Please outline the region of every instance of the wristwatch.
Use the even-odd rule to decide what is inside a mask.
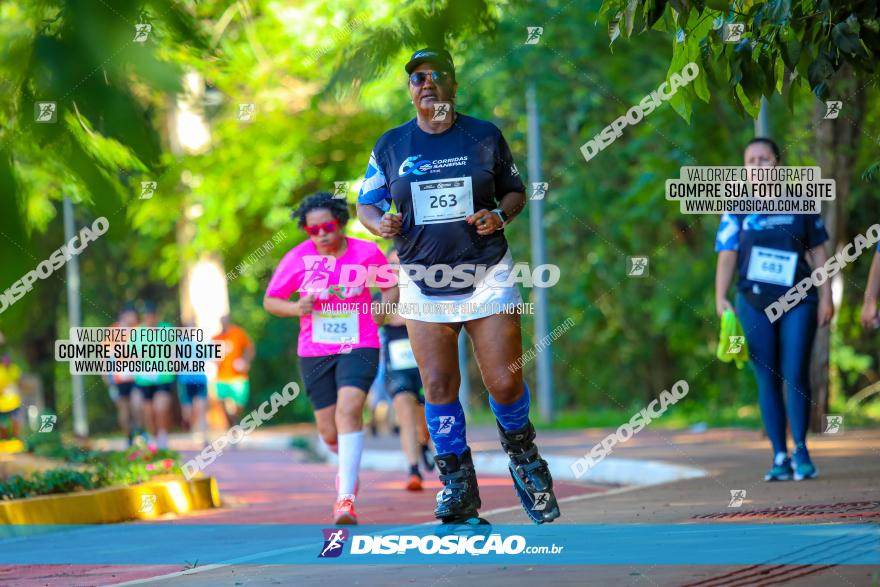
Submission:
[[[502,208],[496,208],[491,211],[496,214],[502,221],[502,230],[506,225],[509,218]]]

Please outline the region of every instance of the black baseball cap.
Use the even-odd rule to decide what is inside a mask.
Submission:
[[[408,74],[412,73],[414,69],[423,63],[432,63],[439,66],[450,73],[455,77],[455,70],[452,58],[448,50],[436,48],[428,47],[419,50],[414,53],[404,68]]]

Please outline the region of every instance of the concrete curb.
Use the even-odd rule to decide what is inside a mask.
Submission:
[[[703,469],[663,461],[609,457],[604,459],[578,479],[570,468],[579,458],[566,455],[545,454],[544,458],[548,461],[554,478],[558,480],[608,485],[649,486],[680,480],[704,477],[709,473]],[[404,473],[409,469],[401,450],[388,450],[368,449],[363,452],[361,467],[372,470]],[[291,434],[268,435],[254,434],[246,437],[235,448],[246,450],[290,450],[294,438],[303,437]],[[474,460],[478,473],[508,475],[508,458],[499,450],[474,453]],[[337,464],[337,456],[329,451],[324,443],[317,437],[313,437],[308,441],[316,454],[327,463]],[[172,449],[186,450],[176,439],[172,443]]]
[[[543,456],[549,465],[554,480],[602,484],[608,485],[645,486],[661,484],[679,480],[704,477],[708,474],[705,470],[661,461],[617,458],[606,458],[578,479],[570,467],[579,459],[573,456],[548,454]],[[396,472],[404,473],[409,469],[402,451],[378,450],[365,450],[362,456],[361,467],[370,470]],[[498,450],[498,452],[484,453],[474,453],[473,460],[478,474],[509,475],[509,458]],[[316,453],[328,463],[336,464],[338,460],[337,455],[331,453],[319,438],[312,443]]]

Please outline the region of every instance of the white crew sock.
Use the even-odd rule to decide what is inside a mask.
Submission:
[[[354,496],[363,448],[363,443],[364,435],[363,431],[338,434],[339,475],[338,498],[347,495]]]
[[[157,434],[156,445],[157,443],[157,448],[163,449],[167,449],[168,445],[168,435],[166,431],[160,430]]]

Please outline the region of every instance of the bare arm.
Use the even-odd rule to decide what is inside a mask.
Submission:
[[[499,207],[504,210],[509,222],[519,215],[524,208],[526,201],[525,194],[521,192],[510,192],[501,198]]]
[[[389,239],[399,234],[402,226],[402,218],[401,214],[383,213],[377,206],[370,204],[363,204],[357,203],[357,210],[358,218],[363,225],[372,233],[383,238]]]
[[[399,301],[399,290],[397,286],[381,290],[381,305],[378,311],[373,312],[373,319],[376,324],[381,326],[386,323],[393,325],[402,325],[395,321],[396,313],[388,313],[384,311],[392,304],[397,304]]]
[[[810,260],[811,269],[815,270],[816,268],[825,264],[828,259],[828,254],[824,244],[821,244],[808,251]],[[820,300],[824,299],[831,300],[831,292],[830,279],[826,279],[818,290]]]
[[[738,252],[730,250],[719,251],[716,269],[715,284],[715,291],[716,313],[720,318],[726,309],[735,310],[727,298],[727,293],[732,282],[736,267]]]
[[[503,224],[498,214],[488,210],[482,209],[467,217],[465,221],[475,226],[478,235],[483,236],[487,236],[503,228]],[[504,211],[508,224],[517,215],[521,212],[525,204],[525,195],[520,192],[509,192],[500,200],[499,207]]]
[[[255,356],[255,347],[252,341],[248,337],[248,343],[243,353],[243,357],[247,363],[252,362]]]
[[[298,317],[311,312],[313,297],[309,296],[296,302],[269,296],[265,296],[263,302],[264,309],[271,314],[280,317]],[[309,299],[308,307],[304,302]]]
[[[818,289],[819,302],[818,303],[818,322],[819,326],[823,326],[829,322],[833,316],[833,305],[831,293],[831,279],[826,279]],[[821,244],[808,251],[808,257],[811,263],[811,269],[823,266],[828,259],[828,253],[824,244]]]
[[[369,231],[375,235],[379,236],[379,224],[383,215],[382,211],[374,205],[356,203],[357,216],[360,221]]]
[[[864,295],[863,306],[861,318],[862,325],[866,328],[876,327],[878,294],[880,296],[880,253],[873,255],[873,258]]]

